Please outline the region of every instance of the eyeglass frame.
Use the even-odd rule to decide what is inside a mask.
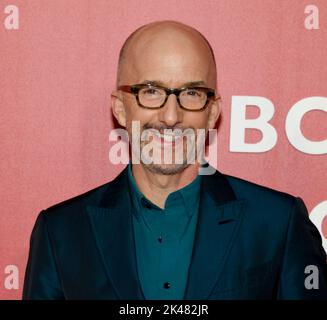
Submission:
[[[214,89],[210,88],[197,86],[193,86],[177,88],[170,88],[159,85],[155,85],[150,83],[144,83],[146,84],[124,85],[118,86],[118,90],[129,93],[133,94],[136,98],[137,104],[142,108],[154,110],[162,108],[166,103],[170,95],[173,94],[175,95],[180,108],[184,110],[189,111],[196,112],[204,110],[208,105],[209,100],[210,100],[214,97],[219,100],[220,96],[216,97],[216,93]],[[200,89],[205,91],[207,98],[205,103],[203,107],[199,109],[189,109],[184,107],[180,102],[179,96],[183,90],[187,89]],[[143,88],[147,87],[153,87],[165,90],[166,95],[165,99],[162,104],[158,107],[148,107],[141,104],[139,100],[139,91]]]

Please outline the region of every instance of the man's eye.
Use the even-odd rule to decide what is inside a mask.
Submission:
[[[159,95],[160,93],[158,89],[156,88],[148,88],[146,89],[145,89],[141,92],[145,95],[149,95],[150,96],[155,95]]]
[[[151,94],[149,95],[153,94],[156,94],[157,92],[157,90],[155,89],[148,89],[143,92],[146,94]]]
[[[200,96],[200,92],[196,90],[187,90],[187,95],[196,97]]]

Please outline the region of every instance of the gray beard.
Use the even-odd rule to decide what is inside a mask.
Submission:
[[[143,166],[148,170],[153,173],[164,175],[174,175],[180,173],[186,169],[189,165],[187,162],[180,164],[172,164],[166,165],[150,163],[152,164],[146,164],[142,163]]]

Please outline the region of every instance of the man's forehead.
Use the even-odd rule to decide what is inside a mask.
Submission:
[[[141,55],[139,58],[135,57],[131,60],[125,63],[122,81],[128,83],[151,83],[168,87],[201,86],[215,86],[215,76],[214,67],[207,59],[206,61],[192,58],[193,57],[185,58],[183,62],[179,62],[174,61],[172,65],[168,62],[167,63],[163,62],[163,59],[156,59],[152,57],[148,59]]]
[[[127,63],[124,73],[123,82],[136,84],[137,83],[141,84],[148,83],[169,87],[199,86],[211,86],[215,85],[212,70],[210,70],[209,65],[203,66],[205,65],[194,64],[193,68],[189,68],[184,65],[177,66],[174,68],[161,64],[159,67],[150,61],[145,65],[136,63],[131,64]]]

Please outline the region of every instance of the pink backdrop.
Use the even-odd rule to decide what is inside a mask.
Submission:
[[[310,97],[327,97],[327,4],[325,0],[306,1],[298,0],[179,0],[139,0],[135,1],[119,0],[28,0],[0,0],[0,127],[1,147],[0,190],[1,204],[0,227],[0,299],[20,299],[29,245],[29,237],[37,215],[41,210],[106,182],[116,176],[123,166],[113,166],[108,159],[109,146],[108,135],[113,127],[110,106],[110,92],[114,88],[118,53],[125,38],[139,26],[155,20],[174,19],[192,25],[203,33],[211,43],[216,54],[219,77],[219,91],[223,98],[223,114],[218,136],[218,167],[221,171],[302,197],[311,213],[315,209],[321,223],[318,227],[325,241],[327,237],[327,218],[323,219],[327,212],[327,173],[326,144],[321,146],[321,154],[304,153],[293,146],[287,138],[285,122],[290,109],[299,100]],[[276,112],[270,122],[277,131],[278,137],[276,145],[266,152],[231,152],[230,137],[232,96],[263,96],[273,103]],[[312,110],[303,117],[301,129],[306,138],[313,141],[322,141],[327,138],[327,102],[323,110]],[[19,29],[8,29],[6,7],[14,4],[19,10]],[[6,283],[8,265],[18,266],[19,274],[19,287],[10,289]],[[318,10],[313,25],[319,19],[319,28],[308,29],[310,12],[305,11],[308,4],[314,4]],[[246,142],[256,142],[262,138],[257,130],[247,130]],[[257,108],[250,107],[247,117],[258,117]]]

